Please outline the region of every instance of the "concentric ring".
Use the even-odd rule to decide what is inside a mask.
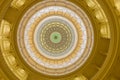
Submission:
[[[82,66],[85,62],[89,56],[91,52],[93,46],[94,38],[92,26],[87,16],[80,8],[68,1],[43,1],[35,5],[27,11],[21,21],[18,29],[17,38],[18,46],[21,54],[24,59],[32,68],[41,73],[47,75],[51,75],[55,76],[64,75],[74,71]],[[42,4],[46,4],[47,5],[42,5]]]
[[[71,53],[72,50],[74,50],[76,44],[78,39],[77,35],[76,31],[77,32],[72,23],[63,17],[57,16],[53,16],[49,17],[44,19],[46,20],[41,21],[41,22],[36,29],[37,30],[39,31],[35,31],[35,35],[34,34],[35,38],[34,41],[36,46],[39,51],[40,52],[44,54],[42,55],[46,54],[48,55],[44,55],[49,58],[49,57],[57,59],[64,57]],[[50,39],[49,41],[51,32],[59,32],[63,38],[62,39],[60,43],[58,44],[51,43]],[[47,34],[49,35],[44,37],[48,38],[46,40],[46,41],[43,39],[44,33],[44,32]],[[42,40],[38,40],[40,39],[39,35],[40,33],[41,39]],[[47,28],[47,31],[46,32],[43,30],[46,30]],[[37,45],[40,43],[41,43],[41,45]],[[48,49],[52,49],[53,50],[48,50]],[[41,48],[43,47],[46,49]],[[47,25],[47,26],[44,25],[48,24]],[[35,36],[36,34],[38,36]],[[43,40],[44,42],[42,42]],[[39,41],[36,41],[37,40]],[[46,45],[48,46],[45,46]]]

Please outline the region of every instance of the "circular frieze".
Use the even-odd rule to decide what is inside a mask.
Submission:
[[[78,7],[74,4],[68,1],[53,1],[45,0],[47,1],[43,1],[35,5],[28,10],[23,17],[19,25],[17,35],[17,41],[19,50],[21,55],[28,65],[37,71],[41,73],[46,75],[57,76],[64,75],[74,71],[81,67],[85,62],[89,56],[91,52],[93,45],[94,40],[94,36],[92,27],[91,23],[88,18],[84,11]]]

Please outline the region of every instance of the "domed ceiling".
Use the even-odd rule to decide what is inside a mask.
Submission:
[[[1,55],[0,62],[0,80],[119,80],[120,78],[119,73],[120,75],[120,52],[118,48],[120,43],[119,39],[120,31],[120,1],[118,0],[87,0],[1,0],[0,5],[1,9],[0,10],[0,57]]]
[[[72,3],[67,1],[43,1],[39,3],[38,3],[29,9],[23,17],[20,24],[19,24],[17,36],[17,40],[19,49],[21,54],[27,63],[33,68],[37,71],[38,71],[44,74],[57,76],[60,75],[64,75],[68,73],[72,72],[80,67],[86,60],[91,52],[94,39],[92,26],[87,16],[86,15],[79,7]],[[46,4],[47,5],[42,5],[42,4]]]

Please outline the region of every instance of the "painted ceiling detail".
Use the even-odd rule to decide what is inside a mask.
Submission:
[[[56,76],[63,75],[67,74],[76,70],[85,63],[91,51],[93,46],[94,38],[92,26],[90,21],[87,16],[83,10],[79,8],[79,7],[72,3],[67,1],[45,1],[38,3],[32,7],[26,12],[21,21],[19,25],[17,36],[18,46],[21,54],[25,61],[33,68],[37,71],[47,75],[52,75]],[[46,4],[47,5],[42,5],[42,4]],[[45,3],[50,3],[48,4]]]

